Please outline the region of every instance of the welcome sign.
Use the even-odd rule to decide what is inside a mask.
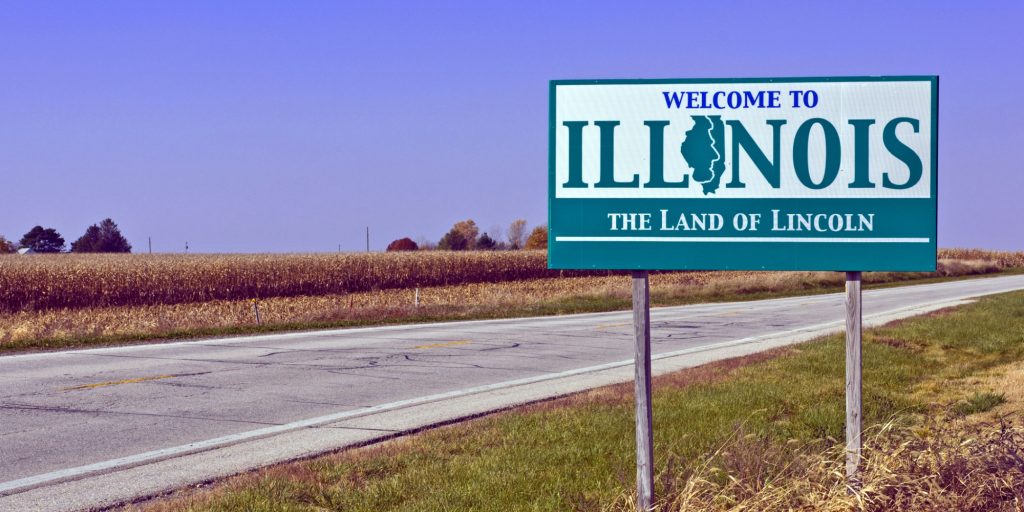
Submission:
[[[561,269],[746,269],[750,270],[933,271],[936,263],[938,77],[906,77],[626,80],[567,80],[550,82],[549,173],[549,267]]]

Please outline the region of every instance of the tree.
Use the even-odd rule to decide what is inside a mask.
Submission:
[[[418,244],[408,237],[403,238],[392,241],[385,250],[389,252],[402,251],[417,251],[419,248]]]
[[[477,240],[476,249],[481,250],[494,250],[497,244],[486,232]]]
[[[84,234],[71,244],[71,252],[79,253],[88,252],[100,252],[98,249],[100,242],[100,229],[96,224],[89,226]]]
[[[82,236],[71,244],[71,251],[78,253],[130,253],[132,248],[120,231],[116,223],[108,217],[98,224],[90,225]]]
[[[525,245],[525,249],[546,249],[548,245],[548,232],[546,224],[533,229],[528,238]]]
[[[57,253],[63,251],[65,246],[65,240],[54,228],[47,228],[37,225],[24,235],[19,243],[21,247],[29,248],[38,253]]]
[[[455,223],[452,229],[460,232],[467,244],[466,248],[470,249],[474,248],[476,243],[479,232],[479,229],[476,223],[471,218],[463,221]]]
[[[517,219],[511,223],[508,229],[507,237],[512,249],[521,249],[524,244],[524,239],[526,223],[526,219]]]
[[[468,242],[462,232],[453,227],[451,230],[442,237],[438,244],[438,249],[445,250],[454,250],[452,251],[465,250],[468,248]]]
[[[17,248],[14,243],[8,240],[4,237],[0,235],[0,254],[5,253],[9,253],[16,252]]]

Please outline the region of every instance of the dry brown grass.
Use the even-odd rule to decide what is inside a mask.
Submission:
[[[669,497],[658,504],[657,511],[747,512],[802,511],[846,512],[853,511],[975,512],[1024,510],[1024,427],[1007,420],[978,423],[957,419],[940,418],[922,426],[900,428],[893,422],[877,427],[866,435],[859,486],[850,487],[845,477],[844,448],[840,443],[823,450],[811,445],[800,446],[782,445],[738,429],[731,438],[718,449],[683,472],[675,472],[673,463],[658,477],[660,486]],[[611,511],[637,511],[632,495],[625,494],[605,509]]]

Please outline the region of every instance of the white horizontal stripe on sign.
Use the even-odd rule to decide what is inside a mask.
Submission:
[[[745,243],[752,242],[780,242],[811,243],[819,242],[826,243],[930,243],[930,238],[858,238],[790,237],[647,237],[625,236],[556,236],[555,240],[561,242],[741,242]]]

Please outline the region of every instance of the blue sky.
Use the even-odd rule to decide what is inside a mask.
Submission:
[[[375,250],[398,236],[439,238],[453,222],[473,217],[485,231],[524,216],[533,226],[546,220],[547,130],[547,81],[556,78],[627,78],[940,74],[939,245],[1024,249],[1021,198],[1024,181],[1020,152],[1024,142],[1024,69],[1022,62],[1024,8],[1020,2],[501,2],[8,2],[0,15],[0,174],[0,233],[15,240],[35,224],[56,227],[69,242],[102,218],[113,217],[139,251],[151,235],[155,251],[181,251],[185,242],[201,253],[361,250],[367,224]]]

